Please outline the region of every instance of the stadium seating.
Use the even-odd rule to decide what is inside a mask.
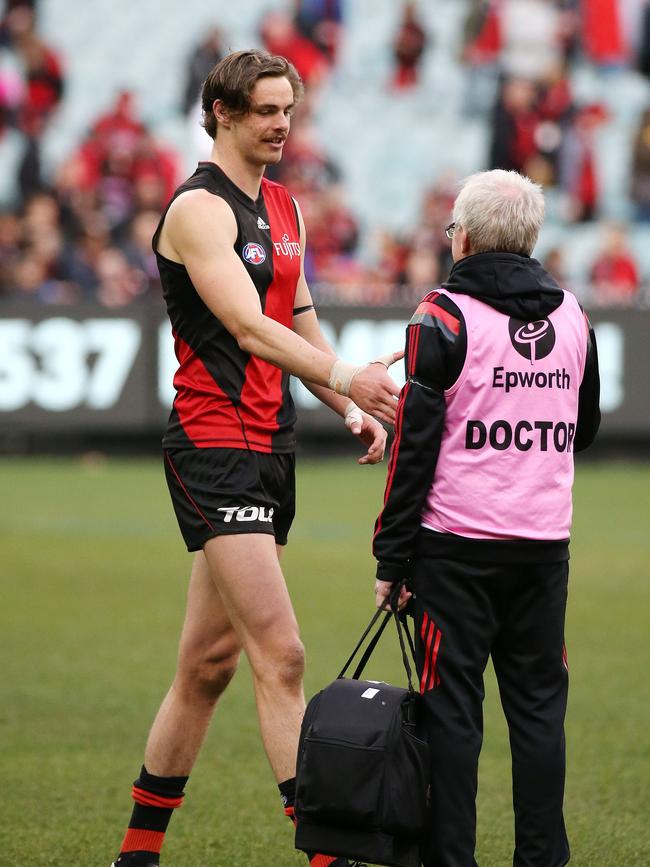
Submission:
[[[418,4],[419,15],[430,38],[418,86],[407,92],[390,90],[391,42],[396,32],[401,5],[393,0],[348,0],[344,4],[344,28],[337,66],[317,97],[316,124],[325,148],[343,172],[347,200],[362,226],[361,254],[375,229],[408,230],[416,221],[422,192],[442,173],[450,170],[459,176],[486,166],[489,136],[488,118],[463,114],[466,74],[459,61],[460,38],[467,7],[465,0],[443,0]],[[39,30],[62,53],[67,71],[65,99],[44,137],[45,169],[50,172],[76,147],[93,120],[109,106],[118,88],[133,89],[142,118],[156,133],[183,154],[189,170],[200,151],[196,133],[196,117],[189,121],[179,112],[187,57],[209,26],[221,26],[228,49],[259,44],[258,25],[265,10],[292,7],[290,0],[249,0],[244,4],[190,0],[162,7],[154,0],[100,0],[71,6],[66,0],[43,0],[39,5]],[[628,195],[631,142],[640,113],[650,101],[649,83],[634,71],[601,72],[581,62],[571,70],[572,89],[580,103],[600,102],[606,105],[610,117],[597,134],[596,160],[602,189],[602,218],[624,221],[632,217]],[[554,245],[563,245],[569,278],[582,285],[602,231],[598,224],[567,227],[555,218],[553,192],[549,195],[549,220],[537,248],[540,258]],[[630,235],[644,275],[650,273],[650,229],[639,223]],[[1,145],[4,165],[16,159],[16,142],[7,136]],[[5,182],[0,197],[6,198]]]

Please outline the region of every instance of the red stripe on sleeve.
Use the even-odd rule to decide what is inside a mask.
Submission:
[[[416,327],[411,325],[408,330],[408,367],[407,374],[409,374],[412,361],[414,353],[414,343]]]
[[[409,360],[410,361],[409,368],[409,375],[413,375],[416,370],[417,355],[419,346],[419,342],[421,334],[421,327],[419,324],[414,330],[415,332],[413,349],[412,354]]]
[[[402,429],[402,421],[404,405],[411,383],[407,381],[402,391],[398,404],[395,422],[395,436],[392,447],[388,467],[388,476],[384,496],[384,506],[386,505],[393,482],[397,464],[399,452]],[[376,530],[373,536],[373,540],[381,530],[382,524],[382,512],[378,517]]]
[[[456,335],[460,332],[460,322],[458,318],[454,316],[437,304],[426,301],[422,301],[415,313],[421,315],[428,314],[444,323],[449,330]]]

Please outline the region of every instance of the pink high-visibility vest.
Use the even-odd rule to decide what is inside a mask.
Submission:
[[[462,311],[467,327],[467,351],[465,364],[457,381],[445,393],[446,415],[437,467],[421,518],[422,525],[432,530],[480,539],[561,540],[569,537],[572,516],[573,444],[577,418],[579,389],[584,371],[588,332],[585,318],[574,296],[565,290],[562,304],[546,318],[527,323],[513,319],[471,296],[444,291]]]

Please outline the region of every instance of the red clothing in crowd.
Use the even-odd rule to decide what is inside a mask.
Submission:
[[[583,28],[582,37],[584,50],[587,56],[595,63],[600,65],[617,64],[625,60],[626,52],[622,30],[618,5],[618,0],[582,0],[582,24]]]
[[[467,44],[464,51],[464,61],[473,65],[479,65],[493,63],[498,59],[502,46],[502,38],[500,20],[498,10],[494,2],[490,2],[487,9],[480,31],[474,40]]]
[[[513,129],[513,136],[511,140],[511,158],[518,171],[525,171],[526,165],[539,152],[536,138],[536,132],[538,128],[540,119],[539,115],[535,110],[524,111],[512,115]]]
[[[427,34],[417,19],[415,9],[411,3],[407,3],[403,11],[403,17],[393,43],[393,51],[395,66],[392,83],[394,88],[408,88],[417,84],[418,78],[418,70],[427,42]]]
[[[567,75],[562,75],[548,82],[542,94],[539,102],[537,108],[539,114],[543,119],[553,121],[560,121],[566,117],[572,108],[573,102],[573,98],[569,79]]]
[[[26,85],[24,99],[20,111],[20,126],[28,135],[39,134],[49,115],[61,100],[64,86],[64,79],[62,65],[56,53],[42,41],[33,38],[24,43],[23,53],[26,70]]]
[[[577,178],[576,187],[576,197],[582,208],[581,212],[583,216],[587,216],[594,215],[598,202],[599,185],[596,170],[594,154],[591,149],[585,149]]]
[[[604,253],[596,259],[591,270],[591,279],[593,283],[596,299],[601,303],[628,303],[633,300],[637,293],[639,284],[639,275],[637,265],[630,254],[624,251],[619,253]]]
[[[261,34],[265,49],[271,53],[283,56],[294,65],[306,85],[318,84],[327,73],[330,65],[326,57],[314,43],[300,33],[289,17],[282,12],[278,11],[269,13],[262,22]]]

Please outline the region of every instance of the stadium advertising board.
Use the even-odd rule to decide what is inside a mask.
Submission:
[[[62,307],[4,306],[0,307],[0,428],[4,431],[14,429],[25,431],[144,430],[157,422],[159,410],[155,403],[155,359],[148,315],[131,310],[119,313],[92,305]],[[159,311],[155,311],[156,325]]]
[[[176,366],[169,326],[159,307],[144,307],[113,311],[91,305],[71,307],[41,307],[5,303],[0,306],[0,433],[97,432],[151,433],[162,429],[173,397],[172,377]],[[647,372],[647,339],[650,332],[650,310],[595,310],[591,316],[597,334],[602,383],[603,435],[650,437],[650,387]],[[405,327],[412,311],[405,308],[320,307],[322,329],[341,357],[359,363],[403,346]],[[294,396],[299,409],[300,429],[304,434],[341,432],[341,423],[298,382],[294,382]],[[390,370],[397,381],[403,383],[402,364],[398,363]]]

